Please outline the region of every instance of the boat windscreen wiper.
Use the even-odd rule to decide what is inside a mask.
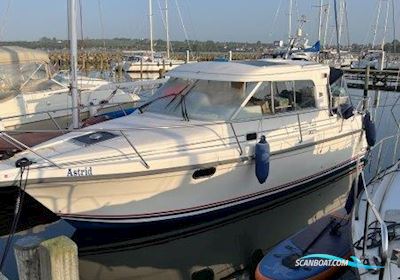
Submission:
[[[185,121],[189,121],[189,116],[187,111],[186,100],[185,101],[187,94],[188,96],[191,92],[191,88],[192,90],[198,82],[199,81],[197,81],[190,85],[190,86],[185,92],[180,95],[181,97],[180,101],[179,102],[176,106],[175,109],[179,106],[181,107],[181,112],[182,116]]]
[[[140,113],[143,113],[143,109],[147,107],[155,102],[159,100],[173,96],[175,97],[169,102],[167,106],[178,96],[184,92],[190,85],[191,84],[187,84],[183,89],[176,93],[167,94],[167,95],[160,96],[150,101],[149,101],[142,105],[138,107],[138,111],[139,109]]]

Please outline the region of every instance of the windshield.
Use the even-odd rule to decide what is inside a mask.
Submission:
[[[330,87],[331,87],[332,103],[332,108],[336,108],[342,105],[348,104],[352,104],[351,96],[348,92],[348,88],[347,85],[346,80],[343,75],[333,83]]]
[[[58,86],[54,83],[49,81],[48,73],[46,67],[46,63],[32,62],[31,63],[11,64],[4,64],[0,65],[0,93],[2,97],[7,96],[11,94],[22,92],[29,92],[41,90],[54,89],[52,88]]]
[[[146,104],[142,111],[146,111],[151,112],[181,117],[187,120],[193,119],[214,121],[219,120],[229,120],[238,109],[245,99],[255,87],[256,83],[230,82],[202,80],[189,80],[177,78],[171,78],[168,82],[161,87],[156,93],[152,101]]]

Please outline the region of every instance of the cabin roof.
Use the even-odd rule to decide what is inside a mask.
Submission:
[[[168,77],[208,80],[226,81],[249,82],[263,81],[267,80],[273,76],[293,74],[304,71],[314,71],[326,73],[329,73],[329,68],[328,66],[312,62],[274,59],[263,59],[261,60],[247,60],[241,61],[219,62],[214,61],[210,62],[206,62],[190,63],[182,65],[174,69],[167,73]]]
[[[49,57],[47,53],[41,50],[29,49],[16,46],[2,46],[0,49],[0,64],[12,64],[32,62],[49,62]]]

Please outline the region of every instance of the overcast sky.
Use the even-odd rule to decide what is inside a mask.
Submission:
[[[177,7],[179,5],[184,25],[189,39],[198,40],[269,42],[279,39],[287,40],[289,0],[169,0],[171,39],[181,40],[185,38]],[[13,40],[36,40],[42,36],[61,38],[67,38],[67,0],[0,0],[0,40],[6,41]],[[148,38],[148,0],[81,0],[82,4],[83,32],[85,37],[96,38],[112,38],[116,37],[143,38]],[[372,40],[372,26],[375,20],[377,13],[378,0],[347,0],[350,41],[364,43]],[[298,24],[297,19],[302,15],[306,15],[307,21],[303,31],[308,34],[311,41],[316,41],[317,35],[319,0],[293,0],[293,30]],[[164,5],[164,0],[153,0],[155,38],[164,38],[163,26],[161,18],[160,5]],[[324,0],[325,3],[331,2],[331,21],[328,25],[327,40],[333,40],[333,0]],[[385,13],[385,9],[382,9],[381,20],[378,37],[382,39]],[[387,40],[392,40],[392,9],[390,9],[389,26]],[[395,7],[396,18],[399,31],[400,7]],[[385,6],[387,1],[380,0]]]

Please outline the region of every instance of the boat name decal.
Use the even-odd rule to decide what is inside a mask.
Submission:
[[[89,176],[93,176],[92,167],[86,167],[84,168],[78,168],[76,169],[72,168],[68,168],[67,173],[67,177],[80,177]]]

